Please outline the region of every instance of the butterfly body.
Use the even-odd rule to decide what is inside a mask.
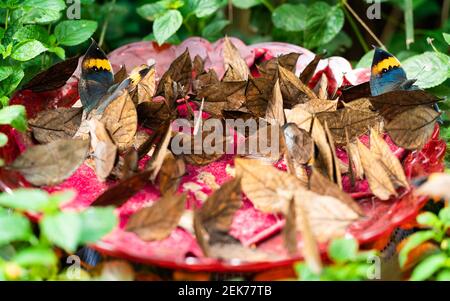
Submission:
[[[384,50],[376,47],[371,68],[370,89],[372,96],[378,96],[385,93],[393,91],[402,90],[410,91],[419,89],[419,87],[413,84],[417,81],[414,79],[408,79],[406,74],[399,61],[396,57]],[[438,112],[440,112],[438,105],[434,103],[433,108]],[[439,122],[443,122],[442,121],[439,117]]]
[[[407,76],[398,59],[391,54],[377,47],[375,51],[371,69],[370,89],[372,96],[377,96],[391,91],[400,90],[416,90],[418,87],[414,85],[415,80],[408,80]]]
[[[118,84],[114,84],[114,74],[111,64],[106,55],[100,48],[94,40],[84,56],[81,66],[82,71],[79,83],[79,94],[84,110],[88,113],[96,108],[98,113],[102,113],[109,104],[123,93],[126,88],[129,92],[134,89],[137,85],[148,73],[151,67],[144,65],[137,68],[126,78]]]
[[[82,70],[79,85],[79,93],[82,104],[85,111],[89,112],[97,106],[100,101],[114,83],[114,76],[111,65],[105,54],[93,40],[92,44],[87,51],[83,59],[81,68]]]

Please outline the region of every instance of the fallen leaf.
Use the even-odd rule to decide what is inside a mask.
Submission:
[[[313,76],[321,59],[323,58],[323,54],[316,54],[314,58],[305,68],[300,75],[300,79],[302,83],[307,84],[308,84],[311,79]]]
[[[119,206],[123,205],[126,201],[150,183],[149,178],[152,171],[148,170],[145,170],[134,175],[121,181],[117,184],[103,192],[91,205],[94,206],[110,206],[112,205]]]
[[[104,123],[106,128],[120,151],[124,151],[132,145],[137,129],[137,113],[133,102],[127,91],[123,91],[122,95],[108,105],[105,110],[100,121]]]
[[[34,138],[41,143],[48,143],[56,140],[72,138],[76,133],[81,123],[83,108],[57,108],[52,110],[47,110],[39,112],[35,118],[31,119],[28,123],[33,132]]]
[[[285,125],[285,120],[283,108],[283,99],[281,93],[279,82],[277,79],[273,88],[273,94],[267,106],[265,118],[269,123],[273,124],[277,124],[281,126]]]
[[[366,82],[355,86],[352,86],[341,89],[342,94],[341,94],[340,98],[343,102],[347,103],[357,99],[362,98],[370,97],[371,95],[370,86],[370,82]]]
[[[354,142],[349,142],[346,147],[348,156],[352,163],[353,164],[355,177],[358,179],[363,179],[364,174],[364,170],[362,166],[361,159],[359,153],[357,144]]]
[[[292,109],[294,110],[298,108],[300,108],[312,114],[315,114],[323,112],[333,112],[337,110],[338,101],[336,100],[330,100],[324,99],[314,98],[309,101],[305,103],[298,104]]]
[[[186,195],[174,195],[169,193],[164,195],[149,207],[145,207],[140,209],[131,216],[125,227],[126,231],[132,232],[139,236],[144,241],[162,240],[168,237],[177,226],[186,206]]]
[[[298,250],[296,218],[295,201],[293,197],[289,203],[289,207],[285,219],[285,224],[283,228],[282,234],[284,242],[285,247],[288,251],[289,255],[294,256],[298,255]]]
[[[396,196],[398,195],[392,182],[391,181],[389,173],[385,170],[384,166],[381,161],[377,160],[377,157],[363,144],[357,139],[357,145],[365,175],[372,193],[376,196],[381,200],[388,200],[392,196]]]
[[[346,193],[336,184],[332,182],[326,177],[317,170],[313,169],[312,173],[310,178],[309,185],[310,190],[318,194],[323,195],[329,196],[333,197],[337,199],[357,213],[362,216],[363,214],[362,210],[358,204]]]
[[[214,69],[209,69],[208,72],[198,75],[196,79],[193,82],[193,91],[197,93],[203,88],[206,86],[219,83],[219,79]]]
[[[93,150],[93,154],[95,165],[95,172],[99,181],[105,181],[108,176],[110,175],[115,163],[117,152],[117,147],[112,141],[103,123],[95,119],[89,121],[91,140],[91,146]]]
[[[197,217],[209,236],[209,244],[214,244],[214,235],[227,233],[230,229],[235,213],[242,205],[241,188],[241,182],[240,178],[236,178],[229,181],[224,184],[209,197],[203,205],[201,209],[197,211],[198,216]]]
[[[279,67],[279,75],[280,85],[281,91],[283,96],[284,108],[290,109],[297,104],[307,102],[311,99],[318,98],[315,94],[311,89],[301,82],[299,78],[295,76],[295,74],[288,70],[280,66]]]
[[[426,106],[418,106],[407,110],[399,114],[391,121],[384,126],[386,130],[396,145],[409,150],[421,149],[431,137],[433,133],[435,124],[440,115],[440,114],[430,107]]]
[[[249,133],[249,135],[245,142],[245,156],[252,158],[259,158],[263,160],[267,160],[273,163],[277,162],[281,157],[285,151],[285,144],[283,134],[279,125],[274,123],[274,125],[261,122],[257,130],[253,133]],[[242,153],[240,149],[238,149],[238,153]]]
[[[175,158],[172,153],[168,152],[161,166],[158,177],[159,181],[159,189],[162,194],[170,193],[174,193],[177,191],[179,183],[182,177],[186,173],[186,169],[184,161],[180,158]]]
[[[223,47],[223,56],[226,73],[224,77],[224,81],[238,81],[247,80],[249,76],[250,71],[246,63],[240,56],[240,54],[235,45],[225,36]]]
[[[224,136],[226,133],[215,132],[216,127],[222,127],[222,122],[208,129],[203,129],[197,133],[197,135],[182,133],[177,134],[180,138],[182,145],[191,145],[189,153],[183,152],[182,157],[187,163],[198,166],[202,166],[220,159],[226,152],[232,140],[233,136]]]
[[[259,71],[263,77],[273,80],[278,77],[278,66],[281,66],[286,69],[294,73],[298,59],[300,55],[299,53],[291,53],[282,55],[263,62],[261,65],[257,66]]]
[[[325,73],[323,73],[320,80],[317,84],[314,90],[318,97],[318,99],[325,100],[329,99],[328,98],[328,79]]]
[[[154,130],[160,127],[164,123],[168,120],[172,118],[173,113],[172,112],[165,102],[161,101],[150,101],[144,102],[139,104],[137,108],[138,117],[139,123],[146,127]]]
[[[114,74],[114,84],[119,84],[125,80],[127,78],[128,74],[126,69],[126,65],[122,65],[119,71],[118,72]]]
[[[285,109],[284,111],[286,118],[286,122],[289,123],[294,123],[300,128],[310,133],[311,129],[313,117],[313,114],[300,107],[296,106],[294,108],[290,109]]]
[[[72,175],[84,161],[88,154],[89,148],[89,141],[76,139],[61,139],[42,145],[37,145],[27,148],[8,168],[19,171],[23,175],[27,181],[36,186],[53,185],[60,183]]]
[[[241,177],[242,189],[257,209],[269,213],[286,212],[291,198],[297,190],[305,190],[303,184],[294,176],[285,172],[280,171],[271,165],[266,165],[259,160],[251,159],[243,159],[235,158],[236,175]]]
[[[24,90],[30,90],[36,93],[40,92],[49,91],[55,90],[65,85],[70,78],[73,74],[78,66],[80,56],[75,56],[77,57],[70,58],[64,61],[58,63],[52,66],[46,70],[38,74],[26,84],[21,88]]]
[[[135,103],[140,104],[144,102],[151,102],[153,97],[155,93],[156,86],[155,73],[156,75],[155,69],[153,66],[148,72],[136,86],[136,90],[134,95],[135,101]]]
[[[317,155],[317,160],[314,161],[314,165],[321,170],[323,170],[323,173],[327,175],[330,180],[334,182],[336,180],[335,177],[336,172],[340,174],[339,170],[335,171],[335,162],[334,160],[335,154],[333,154],[331,145],[330,145],[326,129],[322,124],[319,119],[315,118],[313,124],[311,132],[311,136],[316,146],[318,151]]]
[[[298,164],[305,164],[309,162],[313,156],[314,152],[314,143],[309,133],[303,129],[299,128],[295,123],[288,123],[283,126],[284,138],[289,156]]]
[[[359,111],[374,112],[375,110],[372,103],[370,102],[369,98],[360,98],[349,102],[345,102],[343,103],[344,107],[355,111]]]
[[[274,82],[262,77],[249,80],[245,90],[245,101],[244,105],[248,110],[250,112],[256,117],[264,118],[266,114],[267,108],[269,101],[273,96],[273,92]]]
[[[156,148],[152,156],[150,161],[148,161],[147,166],[148,169],[152,171],[150,178],[151,181],[154,182],[160,170],[166,156],[166,155],[169,151],[168,147],[169,147],[170,140],[172,135],[172,130],[169,122],[166,127],[165,130],[164,135],[163,135],[161,140],[156,147]]]
[[[399,186],[409,188],[409,183],[405,175],[403,167],[399,160],[392,152],[389,146],[384,139],[383,140],[376,131],[372,129],[370,132],[370,149],[371,151],[379,161],[381,161],[385,168],[389,173],[393,182]]]
[[[200,75],[204,73],[205,67],[205,63],[203,59],[198,55],[197,54],[194,58],[192,65],[192,70],[194,74],[194,78],[197,79]]]
[[[169,78],[182,86],[183,90],[182,89],[183,96],[187,94],[189,90],[192,79],[192,63],[188,49],[186,48],[185,52],[174,60],[171,64],[169,68],[164,74],[161,78],[157,87],[155,95],[158,96],[164,96],[167,91],[166,90],[165,84]]]
[[[135,174],[139,171],[138,166],[138,161],[139,157],[138,152],[134,147],[131,147],[131,148],[124,152],[122,157],[121,155],[115,167],[112,172],[112,174],[116,175],[118,179],[125,179]]]
[[[306,263],[309,268],[315,273],[319,274],[322,269],[322,264],[319,250],[317,241],[315,236],[311,228],[308,215],[306,213],[301,202],[295,202],[295,199],[292,199],[290,207],[290,211],[294,212],[290,218],[294,220],[289,222],[293,224],[300,230],[302,239],[302,253]],[[286,223],[288,223],[289,215],[287,219],[286,218]]]
[[[359,214],[340,200],[330,196],[322,195],[306,190],[304,191],[300,190],[295,193],[295,197],[297,217],[297,226],[300,230],[303,226],[303,219],[307,218],[311,231],[318,242],[323,243],[335,238],[341,237],[345,235],[348,226],[360,218]],[[298,214],[300,207],[300,210],[304,209],[304,214]]]
[[[356,111],[348,108],[344,108],[333,112],[323,112],[316,115],[319,120],[323,123],[327,123],[335,141],[339,145],[346,145],[346,128],[348,131],[349,139],[351,140],[360,136],[368,132],[369,128],[376,126],[379,122],[379,116],[376,112]]]
[[[333,172],[334,170],[333,178],[335,183],[342,189],[342,180],[340,170],[339,159],[337,158],[336,151],[335,143],[332,135],[330,131],[327,123],[325,123],[325,130],[328,143],[330,147],[333,163]]]

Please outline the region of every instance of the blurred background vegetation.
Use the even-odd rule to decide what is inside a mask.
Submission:
[[[248,43],[268,41],[283,41],[304,46],[313,50],[327,49],[329,55],[342,55],[351,60],[358,61],[377,42],[364,28],[350,11],[349,6],[392,53],[403,59],[415,54],[431,50],[430,46],[427,42],[428,37],[434,38],[434,45],[445,52],[448,47],[441,34],[450,31],[449,12],[449,0],[380,0],[381,18],[371,20],[367,18],[366,11],[376,0],[330,0],[326,1],[306,0],[166,0],[159,1],[145,0],[112,0],[106,1],[83,0],[82,18],[97,20],[100,25],[108,22],[104,47],[112,49],[131,42],[146,39],[155,39],[155,34],[152,34],[155,21],[168,10],[176,10],[181,13],[182,23],[176,31],[168,40],[174,44],[190,36],[201,36],[213,41],[225,34],[238,37]],[[409,25],[405,21],[405,12],[412,8],[414,41],[407,50],[406,32]],[[315,20],[311,20],[309,7],[315,7]],[[323,37],[317,41],[312,40],[317,33]],[[102,26],[99,26],[96,36],[100,38]],[[325,27],[329,29],[329,33],[323,33]],[[411,8],[406,4],[411,2]]]

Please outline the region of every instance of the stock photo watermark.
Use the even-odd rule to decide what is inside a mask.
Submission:
[[[366,15],[369,20],[380,20],[381,18],[381,0],[366,0],[367,3],[370,4],[368,8],[367,7]]]
[[[67,7],[66,14],[67,18],[70,20],[80,20],[81,18],[81,0],[66,0]]]

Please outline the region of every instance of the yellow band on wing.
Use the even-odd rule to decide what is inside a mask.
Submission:
[[[372,74],[373,74],[377,75],[381,73],[383,69],[389,69],[389,67],[398,67],[400,66],[400,62],[394,57],[390,57],[381,61],[377,64],[372,67]]]
[[[111,71],[112,69],[110,62],[106,59],[86,59],[83,64],[83,67],[86,69],[90,69],[95,67],[99,69],[102,69],[107,71]]]

